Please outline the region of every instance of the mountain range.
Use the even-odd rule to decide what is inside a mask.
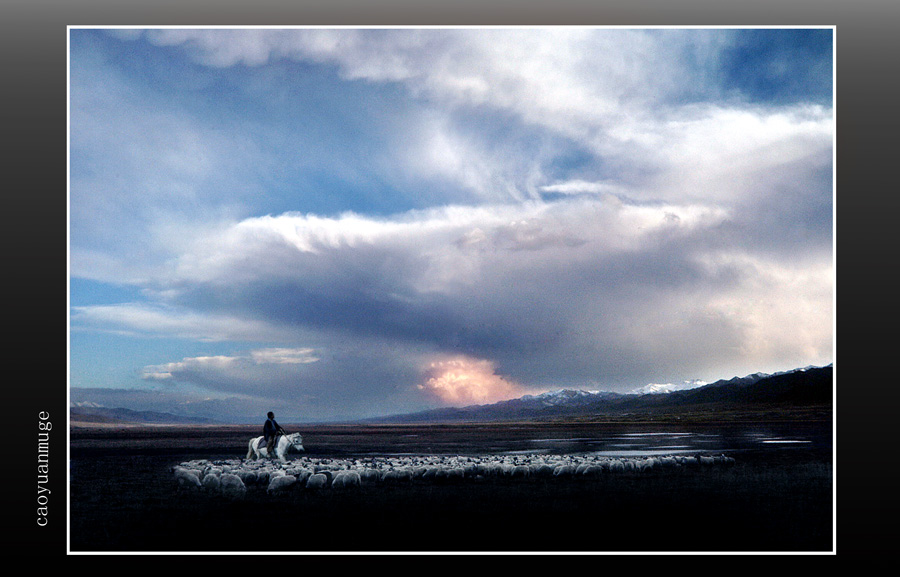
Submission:
[[[788,410],[799,407],[830,407],[833,401],[833,365],[822,367],[808,367],[772,374],[757,373],[701,385],[690,383],[684,389],[648,386],[631,393],[621,393],[564,389],[484,405],[444,408],[366,420],[367,423],[479,422],[581,418],[608,416],[652,415],[694,413],[722,414],[727,411],[761,409]]]
[[[165,412],[149,411],[137,411],[125,408],[110,408],[91,403],[81,403],[70,406],[70,420],[85,423],[125,423],[148,424],[222,424],[212,419],[196,417],[184,417]]]
[[[692,381],[679,385],[648,385],[629,393],[561,389],[488,404],[445,408],[365,419],[355,422],[369,424],[483,422],[571,419],[660,415],[676,415],[690,413],[723,414],[728,411],[761,409],[790,410],[799,407],[831,407],[833,400],[833,366],[808,367],[772,374],[757,373],[706,384]],[[181,416],[168,413],[104,407],[88,403],[70,406],[71,421],[102,423],[184,424],[224,424],[213,419]]]

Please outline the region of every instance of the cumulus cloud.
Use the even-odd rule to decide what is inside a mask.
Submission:
[[[319,360],[315,355],[314,349],[308,348],[293,349],[287,348],[270,348],[251,351],[251,358],[258,364],[268,363],[285,364],[303,364],[315,362]]]
[[[780,262],[743,244],[734,244],[728,232],[733,222],[728,210],[700,205],[633,205],[610,197],[491,207],[447,207],[377,219],[354,214],[333,218],[291,214],[249,219],[219,232],[182,255],[169,276],[173,289],[166,294],[178,307],[255,319],[260,323],[343,335],[347,338],[387,338],[437,351],[458,352],[502,363],[521,381],[548,383],[608,374],[607,384],[661,360],[685,371],[703,369],[703,363],[766,362],[804,352],[827,356],[830,349],[830,260],[811,260],[804,264]],[[763,334],[781,346],[758,348]]]
[[[452,406],[462,406],[472,404],[485,404],[518,397],[528,393],[528,389],[510,381],[497,373],[495,364],[487,360],[458,356],[451,358],[430,362],[425,374],[425,382],[419,385],[418,388],[433,396],[442,403]]]

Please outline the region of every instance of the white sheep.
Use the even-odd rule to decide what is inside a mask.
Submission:
[[[443,469],[443,473],[442,478],[446,480],[456,482],[460,481],[464,479],[464,470],[460,467],[450,467]]]
[[[240,470],[236,473],[245,485],[249,485],[257,483],[258,476],[255,471],[250,471]]]
[[[298,483],[305,483],[309,477],[313,474],[311,470],[306,468],[301,468],[296,470],[295,476],[297,479]]]
[[[294,485],[315,488],[331,487],[338,489],[374,484],[383,481],[388,484],[407,483],[419,480],[443,482],[493,477],[504,477],[512,479],[561,477],[565,476],[596,477],[608,472],[616,473],[691,466],[730,465],[735,460],[724,455],[665,456],[629,458],[592,455],[516,455],[499,456],[489,455],[478,457],[432,455],[392,457],[372,457],[364,459],[314,458],[306,456],[284,463],[274,463],[266,461],[202,460],[188,461],[172,468],[179,486],[198,487],[227,494],[243,494],[250,486],[267,487],[270,492],[280,491]]]
[[[205,474],[202,480],[203,487],[207,489],[212,491],[216,491],[219,489],[220,483],[218,476],[211,474]]]
[[[525,478],[531,476],[531,469],[526,465],[515,465],[509,475],[514,478]]]
[[[176,467],[174,472],[179,485],[184,486],[201,487],[201,482],[199,476],[194,472],[183,467]]]
[[[336,473],[329,469],[323,469],[319,468],[316,470],[314,470],[314,474],[319,475],[323,475],[325,478],[325,485],[330,486]]]
[[[478,463],[475,467],[476,475],[479,475],[483,477],[492,477],[497,475],[499,471],[499,467],[495,464],[490,462],[486,463]]]
[[[315,490],[325,488],[328,482],[328,477],[321,473],[314,473],[308,477],[306,484],[306,488]]]
[[[368,485],[373,484],[381,480],[381,476],[378,470],[374,468],[367,468],[360,472],[360,478],[361,484],[365,484]]]
[[[699,464],[699,462],[695,456],[685,456],[687,457],[683,457],[681,461],[682,465],[689,466],[695,466]]]
[[[175,469],[183,469],[191,472],[198,476],[198,478],[202,478],[203,474],[203,467],[197,465],[193,463],[187,462],[176,466]]]
[[[412,481],[412,475],[409,469],[402,467],[400,468],[388,470],[383,476],[382,481],[386,483],[398,483]]]
[[[278,476],[272,477],[266,490],[271,493],[285,490],[293,486],[297,482],[297,478],[292,475],[283,474]]]
[[[672,456],[663,456],[658,459],[658,462],[662,468],[673,468],[679,465],[678,461]]]
[[[359,487],[361,484],[361,479],[359,473],[355,471],[346,470],[342,470],[337,473],[332,481],[331,486],[336,489],[345,489]]]
[[[234,496],[240,496],[246,493],[247,489],[240,477],[231,473],[223,473],[220,478],[220,487],[222,492],[227,495]]]
[[[641,472],[648,472],[653,471],[657,464],[657,459],[651,457],[641,461],[639,468]]]

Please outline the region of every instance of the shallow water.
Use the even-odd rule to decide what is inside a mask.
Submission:
[[[508,454],[541,453],[582,453],[609,456],[637,457],[669,454],[736,453],[747,451],[798,448],[830,449],[832,445],[831,431],[819,429],[797,429],[789,427],[778,427],[759,430],[726,428],[716,431],[700,431],[696,432],[680,430],[658,431],[612,432],[604,435],[571,437],[545,437],[529,439],[524,443],[516,441],[515,446],[501,451]]]
[[[736,455],[744,452],[787,453],[801,449],[827,453],[832,452],[833,438],[831,423],[794,423],[650,424],[574,424],[536,423],[529,426],[480,424],[447,426],[295,426],[303,434],[305,454],[312,456],[346,456],[480,454],[598,454],[612,456],[653,456],[662,454],[717,453]],[[256,431],[254,427],[197,428],[188,435],[179,429],[158,428],[74,431],[70,444],[74,454],[103,454],[107,451],[168,454],[175,455],[188,453],[206,458],[231,458],[245,456],[247,439]]]

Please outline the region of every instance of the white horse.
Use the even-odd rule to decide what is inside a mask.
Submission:
[[[281,461],[286,461],[285,456],[289,449],[293,448],[298,451],[303,451],[305,450],[302,444],[302,437],[300,433],[292,433],[285,435],[279,435],[275,447],[275,455]],[[252,458],[257,459],[265,458],[269,455],[263,435],[250,439],[246,459]]]

